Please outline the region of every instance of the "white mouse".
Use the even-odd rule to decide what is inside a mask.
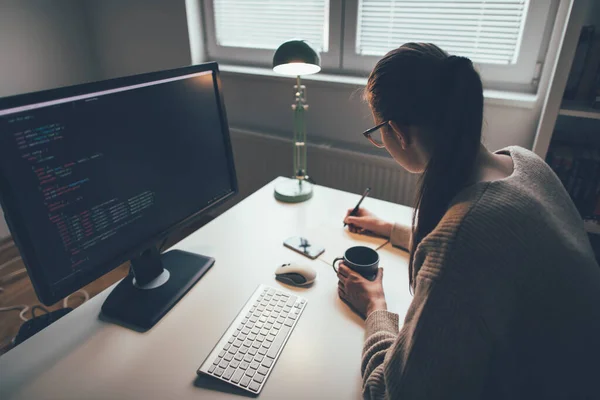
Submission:
[[[275,272],[276,278],[282,282],[297,286],[307,286],[314,282],[317,276],[315,269],[305,264],[295,263],[286,263],[278,267]]]

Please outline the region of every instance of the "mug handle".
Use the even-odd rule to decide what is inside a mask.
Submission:
[[[344,258],[342,257],[338,257],[336,258],[335,258],[332,264],[332,266],[336,274],[338,273],[338,270],[336,268],[336,263],[339,261],[344,261]]]

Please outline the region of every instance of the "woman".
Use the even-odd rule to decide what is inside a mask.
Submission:
[[[583,399],[600,398],[600,272],[576,208],[552,170],[534,153],[515,146],[491,154],[481,143],[483,95],[481,79],[468,58],[449,56],[433,44],[407,43],[380,59],[369,78],[365,93],[377,126],[366,133],[375,145],[374,132],[381,128],[381,144],[406,171],[422,173],[412,230],[380,220],[363,209],[357,216],[345,218],[352,230],[366,230],[391,237],[392,244],[410,249],[409,278],[414,297],[400,331],[397,315],[386,311],[381,269],[372,283],[341,264],[339,271],[339,296],[366,318],[366,336],[361,367],[364,397],[372,399],[450,398],[455,399]]]

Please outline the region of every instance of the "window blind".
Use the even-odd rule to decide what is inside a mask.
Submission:
[[[516,64],[529,0],[462,0],[458,1],[442,0],[417,0],[413,1],[399,0],[360,0],[358,12],[356,50],[357,55],[381,56],[407,42],[432,42],[451,54],[470,57],[474,62],[500,64]]]
[[[329,16],[329,0],[214,0],[214,16],[217,45],[224,46],[263,49],[275,49],[283,42],[290,39],[297,38],[306,40],[322,52],[327,52],[328,48]]]

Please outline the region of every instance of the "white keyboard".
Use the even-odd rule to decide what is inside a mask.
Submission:
[[[210,354],[198,370],[198,374],[206,374],[248,391],[254,394],[260,393],[267,379],[306,305],[306,300],[290,293],[263,285],[259,285]]]

